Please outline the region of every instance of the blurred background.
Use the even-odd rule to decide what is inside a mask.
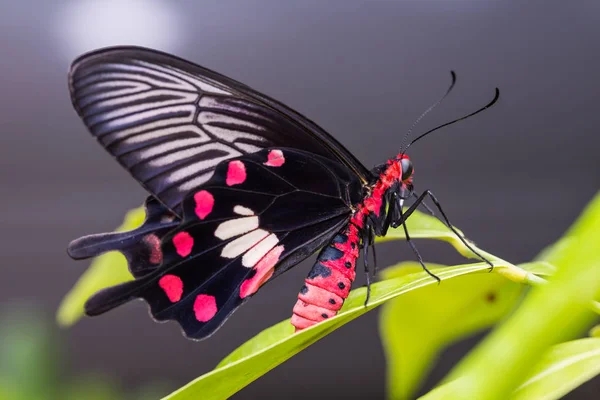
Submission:
[[[596,1],[348,1],[326,2],[307,0],[293,2],[251,1],[66,0],[62,1],[22,0],[0,4],[0,131],[1,251],[0,307],[12,315],[0,322],[5,326],[36,316],[26,332],[48,331],[61,350],[59,380],[69,381],[81,376],[104,376],[123,392],[136,393],[148,384],[161,384],[156,396],[166,394],[212,368],[233,349],[263,329],[291,315],[291,309],[312,260],[301,264],[262,290],[209,340],[197,343],[185,340],[175,324],[155,325],[141,302],[134,302],[98,318],[86,318],[67,331],[56,327],[53,319],[58,304],[89,263],[71,261],[64,250],[69,241],[84,234],[108,231],[119,225],[126,210],[142,204],[145,193],[92,139],[71,107],[66,78],[69,63],[82,52],[109,45],[136,44],[163,50],[231,76],[285,103],[315,120],[371,167],[396,154],[402,136],[417,117],[447,89],[452,68],[459,78],[453,94],[418,126],[417,133],[480,108],[490,100],[497,85],[501,90],[500,102],[485,113],[435,133],[411,148],[417,190],[432,189],[455,224],[485,249],[515,263],[530,260],[540,249],[560,236],[599,187],[600,67],[600,4]],[[377,330],[377,312],[372,312],[334,332],[237,394],[234,399],[271,398],[383,398],[385,364]],[[449,264],[462,261],[446,244],[420,242],[420,250],[426,260]],[[405,242],[380,244],[378,254],[382,266],[414,257]],[[473,343],[473,339],[448,349],[427,384],[431,387]],[[569,398],[598,398],[600,382],[597,378],[578,389]],[[18,305],[25,303],[35,310],[34,314]]]

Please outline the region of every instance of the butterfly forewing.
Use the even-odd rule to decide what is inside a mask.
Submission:
[[[161,248],[163,260],[159,268],[144,277],[100,292],[90,299],[85,308],[90,315],[99,314],[134,298],[144,298],[149,304],[153,317],[158,320],[177,320],[189,338],[204,338],[213,333],[237,307],[250,297],[266,282],[310,255],[326,243],[347,224],[353,206],[359,200],[360,195],[348,196],[349,192],[355,193],[360,181],[344,165],[317,155],[298,150],[285,148],[271,148],[220,163],[211,179],[199,188],[187,194],[183,201],[183,222],[163,238]]]
[[[258,151],[271,146],[291,147],[327,157],[344,165],[349,173],[366,183],[370,178],[370,172],[332,137],[311,121],[280,103],[240,83],[209,70],[172,56],[143,48],[124,47],[106,49],[85,55],[74,62],[69,75],[69,82],[73,104],[90,131],[98,140],[148,191],[169,208],[179,214],[179,205],[186,194],[208,181],[217,165],[222,161]]]

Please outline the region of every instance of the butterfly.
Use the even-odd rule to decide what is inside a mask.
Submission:
[[[375,236],[384,236],[390,227],[402,227],[422,266],[428,272],[410,239],[405,221],[427,197],[433,201],[445,222],[470,249],[468,242],[452,227],[435,196],[429,190],[417,195],[413,186],[413,164],[404,151],[413,143],[441,126],[418,136],[396,156],[370,170],[328,133],[310,120],[277,101],[223,75],[171,55],[139,47],[112,47],[88,53],[75,60],[69,72],[69,87],[73,106],[92,135],[150,194],[145,202],[146,220],[133,231],[88,235],[70,242],[67,253],[74,259],[86,259],[112,250],[123,252],[134,280],[101,290],[85,303],[86,315],[99,315],[132,300],[141,298],[149,304],[152,317],[158,321],[177,320],[187,338],[202,339],[214,333],[237,308],[253,296],[263,285],[319,250],[318,257],[300,290],[291,321],[298,331],[335,316],[347,297],[356,275],[356,262],[362,249],[366,271],[369,247],[373,247]],[[416,199],[406,210],[402,210],[406,199]],[[476,114],[495,103],[498,92],[491,103],[466,117]]]

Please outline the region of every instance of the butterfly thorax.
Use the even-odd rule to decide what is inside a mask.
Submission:
[[[376,235],[381,235],[384,223],[387,216],[387,206],[393,198],[400,199],[406,199],[412,192],[413,168],[409,157],[404,154],[399,154],[397,157],[389,160],[384,164],[374,168],[373,173],[377,178],[368,188],[367,193],[362,201],[357,207],[351,218],[351,224],[356,225],[360,229],[364,229],[367,218],[371,220]]]

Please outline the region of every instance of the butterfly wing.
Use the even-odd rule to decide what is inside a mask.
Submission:
[[[189,193],[183,200],[183,220],[179,226],[164,237],[161,246],[163,262],[156,270],[133,281],[106,289],[93,296],[86,305],[88,315],[97,315],[135,298],[142,298],[148,302],[153,317],[157,320],[176,320],[189,338],[203,339],[213,333],[235,310],[264,284],[310,255],[328,241],[348,223],[352,205],[360,201],[361,183],[353,172],[340,163],[319,156],[294,149],[281,148],[264,150],[219,164],[212,178],[195,191]]]
[[[208,181],[219,162],[274,146],[295,148],[336,160],[346,166],[364,182],[370,180],[370,172],[336,140],[313,122],[282,104],[236,81],[202,67],[164,53],[137,47],[114,47],[100,50],[84,55],[74,62],[69,73],[69,84],[73,105],[90,131],[107,151],[111,154],[154,196],[170,209],[179,215],[179,206],[186,193]]]

